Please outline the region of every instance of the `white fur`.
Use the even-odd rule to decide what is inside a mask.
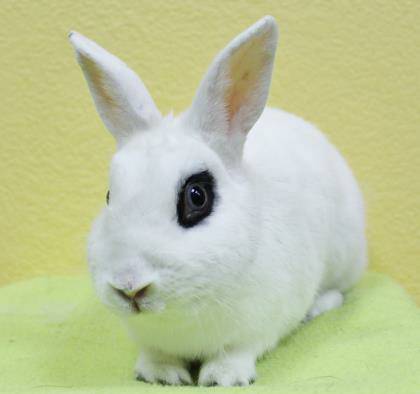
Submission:
[[[76,32],[69,32],[69,39],[75,48],[78,61],[82,67],[92,95],[102,120],[120,144],[139,128],[147,128],[158,122],[162,118],[146,88],[138,76],[119,59],[102,48],[94,42]]]
[[[329,290],[324,293],[318,296],[313,304],[306,317],[307,320],[310,320],[318,316],[323,313],[341,306],[343,302],[343,294],[338,290]]]
[[[142,349],[135,373],[148,381],[164,381],[173,385],[191,381],[184,360],[199,359],[203,361],[198,384],[245,385],[255,378],[255,360],[300,324],[307,314],[311,317],[341,304],[341,294],[358,280],[366,264],[366,247],[363,202],[355,179],[341,155],[315,127],[295,116],[277,109],[264,109],[268,91],[277,38],[276,23],[272,17],[265,17],[235,39],[215,60],[201,85],[191,108],[178,118],[160,118],[141,81],[136,90],[119,89],[133,72],[124,65],[122,73],[113,73],[116,58],[75,32],[70,36],[80,61],[80,53],[99,63],[96,67],[104,72],[100,79],[84,70],[99,111],[106,121],[107,109],[99,95],[112,94],[114,106],[136,108],[136,103],[143,103],[149,112],[119,111],[111,125],[105,121],[119,143],[110,168],[110,201],[94,223],[89,240],[89,263],[96,289],[103,303],[121,313]],[[213,213],[201,223],[188,229],[179,226],[176,219],[176,203],[180,184],[192,174],[203,170],[209,170],[215,178],[217,198]],[[141,288],[145,284],[151,284],[150,290],[140,303],[141,314],[131,314],[129,306],[111,287]],[[131,116],[128,127],[124,115]],[[336,294],[332,298],[323,294]]]

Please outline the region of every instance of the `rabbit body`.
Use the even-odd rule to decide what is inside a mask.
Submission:
[[[272,347],[309,315],[317,299],[329,291],[344,292],[358,280],[366,264],[363,201],[357,184],[349,168],[340,154],[314,126],[298,117],[278,109],[266,108],[248,136],[244,150],[244,165],[239,172],[230,174],[244,189],[252,191],[252,196],[243,207],[243,216],[250,213],[254,216],[250,222],[244,221],[244,226],[253,227],[250,248],[243,247],[252,258],[232,283],[220,280],[224,287],[213,296],[219,300],[214,305],[189,309],[184,314],[169,316],[167,321],[160,315],[140,319],[129,316],[129,324],[141,345],[188,359],[207,358],[226,349],[245,348],[259,356]],[[226,239],[226,248],[230,247],[230,239]]]
[[[277,42],[277,26],[273,17],[265,17],[232,41],[215,59],[201,83],[191,107],[178,117],[162,117],[139,77],[121,61],[90,40],[77,33],[69,34],[100,116],[117,141],[117,151],[111,162],[108,201],[93,225],[88,244],[89,265],[96,290],[103,303],[121,315],[142,350],[134,371],[138,378],[150,382],[177,384],[193,382],[186,362],[197,359],[203,362],[198,379],[199,385],[247,385],[256,378],[255,363],[257,358],[273,347],[304,320],[341,305],[344,292],[358,280],[366,264],[366,250],[363,201],[354,177],[341,155],[315,127],[299,118],[280,110],[265,108]]]

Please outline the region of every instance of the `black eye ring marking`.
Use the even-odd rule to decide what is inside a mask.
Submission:
[[[185,228],[189,228],[194,226],[212,213],[215,196],[214,187],[215,189],[215,183],[214,178],[209,171],[204,171],[192,175],[185,181],[178,194],[177,208],[178,224]]]
[[[109,205],[109,203],[110,193],[108,189],[106,196],[106,204]]]

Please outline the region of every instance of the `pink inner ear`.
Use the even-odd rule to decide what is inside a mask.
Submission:
[[[110,95],[105,86],[103,72],[94,61],[90,58],[82,54],[79,54],[79,60],[82,66],[84,72],[88,74],[90,78],[91,82],[96,94],[103,100],[104,104],[108,105],[111,108],[117,105],[116,104],[112,96]]]
[[[264,74],[264,70],[270,63],[270,54],[266,48],[266,44],[269,34],[266,32],[259,36],[240,46],[232,55],[229,60],[228,67],[228,76],[230,83],[225,92],[225,102],[229,124],[231,125],[241,108],[245,106],[245,110],[252,110],[252,106],[256,104],[253,99],[259,97],[261,87],[261,79]]]

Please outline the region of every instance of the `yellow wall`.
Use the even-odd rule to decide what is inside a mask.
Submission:
[[[212,58],[231,38],[265,14],[274,14],[280,25],[281,35],[270,99],[270,104],[304,116],[321,127],[346,156],[360,181],[367,200],[371,264],[373,269],[388,273],[401,282],[420,301],[419,225],[420,221],[420,3],[412,1],[254,1],[155,1],[4,1],[0,8],[0,229],[0,284],[42,274],[70,274],[85,270],[85,237],[92,219],[105,199],[108,162],[114,148],[113,140],[105,131],[95,111],[81,72],[74,59],[65,35],[70,28],[84,33],[121,57],[140,74],[163,112],[181,110],[189,104],[198,82]]]

